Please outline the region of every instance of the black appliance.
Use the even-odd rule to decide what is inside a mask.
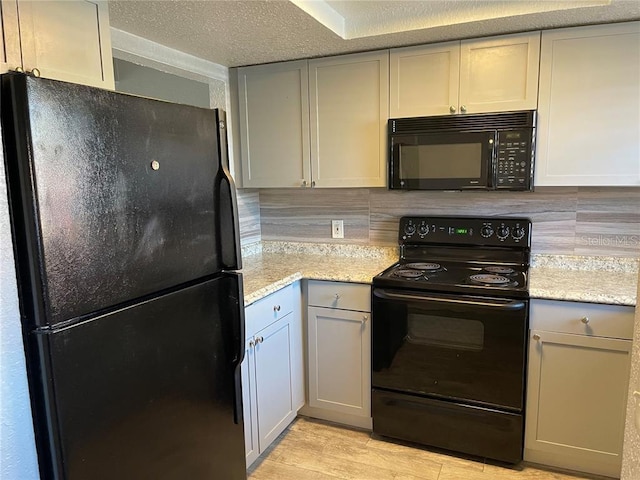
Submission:
[[[515,464],[522,459],[523,446],[525,370],[529,304],[528,287],[531,223],[527,218],[402,217],[399,226],[400,260],[374,278],[372,284],[372,412],[374,433]]]
[[[243,297],[240,258],[234,186],[226,168],[226,138],[223,113],[17,74],[1,76],[1,117],[19,295],[40,472],[43,479],[246,479],[240,376],[244,339]]]
[[[390,119],[388,125],[390,155],[389,162],[389,189],[424,190],[513,190],[528,191],[533,189],[535,125],[536,111],[521,111],[502,113]]]

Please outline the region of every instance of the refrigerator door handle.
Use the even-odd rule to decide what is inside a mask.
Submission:
[[[237,303],[237,315],[234,323],[237,327],[235,343],[237,350],[234,356],[235,361],[234,366],[234,422],[237,424],[243,424],[242,382],[241,373],[241,365],[244,359],[245,349],[245,325],[243,285],[242,274],[235,274],[237,278],[240,296]]]
[[[239,227],[235,186],[228,168],[228,157],[226,127],[226,113],[218,108],[216,112],[218,129],[218,140],[220,163],[219,171],[216,178],[218,197],[215,204],[218,209],[217,216],[218,220],[217,231],[219,238],[221,264],[223,270],[236,270],[242,268],[239,232]]]

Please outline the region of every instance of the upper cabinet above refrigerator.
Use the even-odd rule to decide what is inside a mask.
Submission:
[[[484,113],[523,110],[535,110],[537,105],[538,68],[540,45],[540,32],[527,33],[395,49],[390,50],[390,118],[473,113]]]
[[[114,89],[114,82],[107,2],[102,0],[42,1],[17,0],[2,0],[0,7],[1,20],[0,27],[3,41],[0,53],[0,73],[11,71],[22,71],[37,76],[110,89]]]

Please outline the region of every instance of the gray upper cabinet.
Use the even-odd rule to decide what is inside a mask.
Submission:
[[[238,72],[239,111],[241,144],[242,178],[243,187],[301,187],[306,179],[310,185],[309,120],[308,73],[307,60],[240,68]]]
[[[386,125],[388,117],[388,51],[290,62],[242,68],[238,70],[238,94],[241,147],[242,183],[244,188],[277,187],[376,187],[386,185]]]
[[[99,0],[50,1],[2,0],[3,54],[1,72],[17,70],[48,78],[110,89],[114,89],[114,82],[107,3]]]
[[[574,186],[640,186],[640,21],[622,24],[590,26],[547,31],[542,36],[535,186],[565,185]]]
[[[390,117],[403,117],[492,112],[535,109],[537,105],[538,68],[540,47],[540,32],[506,35],[474,40],[396,49],[390,51]]]
[[[384,51],[309,60],[310,79],[311,150],[312,182],[315,187],[381,187],[386,185],[386,157],[388,106],[388,51]]]

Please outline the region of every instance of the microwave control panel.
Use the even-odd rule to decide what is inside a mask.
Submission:
[[[498,139],[496,149],[495,187],[498,189],[502,188],[512,190],[520,189],[528,191],[531,187],[533,172],[533,163],[532,159],[533,145],[533,140],[532,129],[524,129],[522,130],[498,131]]]

